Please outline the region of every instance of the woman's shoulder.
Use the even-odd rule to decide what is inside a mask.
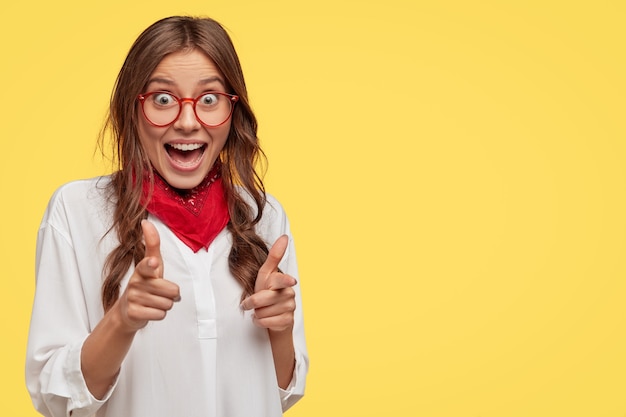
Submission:
[[[267,193],[266,194],[266,201],[264,209],[264,214],[269,211],[270,211],[277,214],[284,215],[285,213],[284,209],[282,205],[276,197],[271,194]]]
[[[266,193],[265,204],[263,208],[261,219],[257,225],[257,232],[265,238],[270,244],[279,236],[286,233],[289,233],[289,224],[288,217],[283,206],[273,194]]]
[[[74,180],[58,187],[54,193],[51,199],[60,198],[71,198],[75,196],[82,197],[83,199],[87,196],[93,196],[94,192],[98,193],[98,191],[104,191],[110,183],[112,177],[108,176],[101,176],[85,179]]]
[[[283,207],[276,197],[271,194],[266,192],[265,195],[265,202],[262,208],[262,218],[267,217],[284,216],[285,214]],[[237,192],[250,207],[252,210],[255,217],[257,213],[257,206],[253,197],[242,187],[237,187]]]
[[[44,222],[61,218],[88,215],[95,210],[100,211],[107,206],[108,197],[108,186],[111,180],[110,176],[103,176],[86,179],[76,180],[64,184],[57,188],[50,198],[44,217]]]
[[[103,176],[86,179],[75,180],[64,184],[57,188],[51,197],[48,206],[48,210],[59,205],[66,206],[71,206],[76,204],[83,205],[92,201],[97,200],[101,201],[107,196],[107,188],[111,180],[109,176]]]

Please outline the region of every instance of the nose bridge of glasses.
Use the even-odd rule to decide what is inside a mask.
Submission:
[[[183,113],[185,111],[185,107],[184,104],[188,102],[191,106],[191,111],[195,113],[195,109],[197,100],[192,98],[180,98],[179,100],[179,104],[180,108],[179,113]]]
[[[194,121],[200,121],[195,108],[197,100],[192,98],[178,98],[179,106],[179,112],[177,117],[173,122],[180,121],[184,123],[192,120]],[[188,107],[187,113],[186,113],[184,104],[188,102],[191,106]]]
[[[188,103],[192,104],[192,106],[196,103],[196,99],[192,98],[180,98],[179,101],[181,106],[181,108],[183,104],[187,102]]]

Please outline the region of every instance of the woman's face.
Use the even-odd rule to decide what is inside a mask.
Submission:
[[[141,145],[147,154],[153,166],[169,185],[178,189],[190,189],[200,184],[210,170],[227,140],[232,119],[217,127],[206,127],[197,120],[191,102],[184,102],[179,118],[173,123],[164,127],[157,127],[149,123],[139,109],[138,133]],[[218,92],[227,92],[224,78],[211,59],[196,49],[189,51],[177,52],[166,56],[152,73],[145,93],[160,91],[169,93],[180,98],[195,98],[209,91]]]

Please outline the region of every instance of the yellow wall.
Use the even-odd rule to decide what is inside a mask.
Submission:
[[[111,87],[130,43],[152,21],[171,14],[206,14],[219,20],[230,30],[241,57],[269,163],[266,187],[283,202],[291,217],[299,252],[311,364],[307,396],[287,416],[568,417],[623,417],[626,413],[626,60],[626,7],[623,1],[330,1],[101,1],[40,1],[3,4],[2,45],[1,85],[0,246],[2,265],[0,416],[35,416],[23,382],[23,362],[34,283],[33,269],[35,234],[49,196],[63,182],[108,172],[109,166],[93,151]]]

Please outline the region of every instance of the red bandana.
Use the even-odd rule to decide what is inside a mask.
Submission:
[[[166,224],[178,238],[196,253],[202,248],[208,249],[209,245],[227,224],[230,220],[222,182],[220,165],[218,160],[205,179],[197,186],[190,190],[178,190],[170,186],[159,174],[154,171],[154,189],[151,198],[146,207],[148,211]],[[150,188],[149,178],[145,178],[143,185],[144,200],[149,194]]]

